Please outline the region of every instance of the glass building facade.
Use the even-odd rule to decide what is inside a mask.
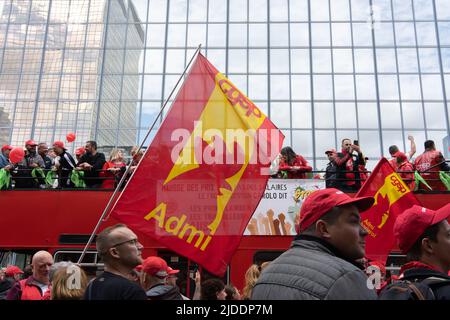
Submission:
[[[324,152],[330,148],[340,149],[341,139],[346,138],[358,141],[372,168],[382,155],[388,155],[388,147],[393,144],[409,152],[408,134],[415,137],[418,153],[422,153],[424,140],[434,139],[439,150],[445,151],[443,141],[449,135],[450,59],[450,1],[446,0],[100,0],[1,0],[0,8],[0,143],[9,142],[19,145],[29,138],[48,142],[63,138],[67,132],[76,131],[78,145],[89,139],[96,139],[102,146],[130,146],[141,141],[199,44],[210,61],[256,103],[286,135],[286,142],[318,169],[325,169],[326,160]]]

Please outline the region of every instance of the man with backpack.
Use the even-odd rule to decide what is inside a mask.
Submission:
[[[407,255],[408,262],[401,267],[399,281],[393,283],[385,288],[380,295],[380,300],[450,300],[450,278],[448,275],[450,268],[450,225],[448,221],[450,214],[450,204],[447,205],[436,211],[415,205],[406,211],[397,218],[394,227],[394,233],[400,249]]]

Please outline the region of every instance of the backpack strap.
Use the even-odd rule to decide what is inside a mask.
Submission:
[[[422,293],[416,286],[416,285],[411,282],[408,281],[408,288],[409,288],[413,291],[416,296],[418,300],[426,300],[426,299]],[[433,294],[433,301],[434,299],[434,292]],[[431,291],[432,293],[432,290]]]

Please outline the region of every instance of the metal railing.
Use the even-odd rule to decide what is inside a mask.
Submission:
[[[107,170],[100,170],[90,171],[88,176],[84,176],[83,171],[73,170],[54,171],[43,169],[39,170],[33,169],[22,169],[16,168],[9,171],[10,175],[10,182],[8,187],[0,186],[0,190],[35,190],[37,189],[46,190],[113,190],[124,173],[121,171],[117,174],[113,174]],[[362,185],[371,175],[372,171],[347,171],[329,172],[322,170],[304,172],[307,179],[318,179],[337,184],[337,187],[347,184],[357,183]],[[438,175],[440,171],[431,171],[435,166],[418,174],[428,175],[423,178],[428,182],[441,182],[440,177],[429,177],[428,174]],[[111,188],[104,188],[102,185],[104,181],[115,181]],[[75,179],[71,176],[73,172],[77,172],[78,178],[81,181],[78,185],[72,181]],[[416,180],[413,178],[401,178],[407,185]],[[401,171],[397,174],[409,174],[414,176],[417,171]],[[355,174],[354,178],[345,177],[346,174]],[[270,177],[281,179],[283,178],[273,175]],[[328,172],[332,176],[324,177]],[[366,177],[357,176],[362,174],[366,175]],[[424,189],[420,191],[428,191],[430,190]],[[101,175],[106,174],[106,176]]]

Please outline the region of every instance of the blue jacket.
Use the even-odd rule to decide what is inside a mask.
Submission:
[[[9,160],[1,153],[0,154],[0,169],[3,168],[9,164]]]

